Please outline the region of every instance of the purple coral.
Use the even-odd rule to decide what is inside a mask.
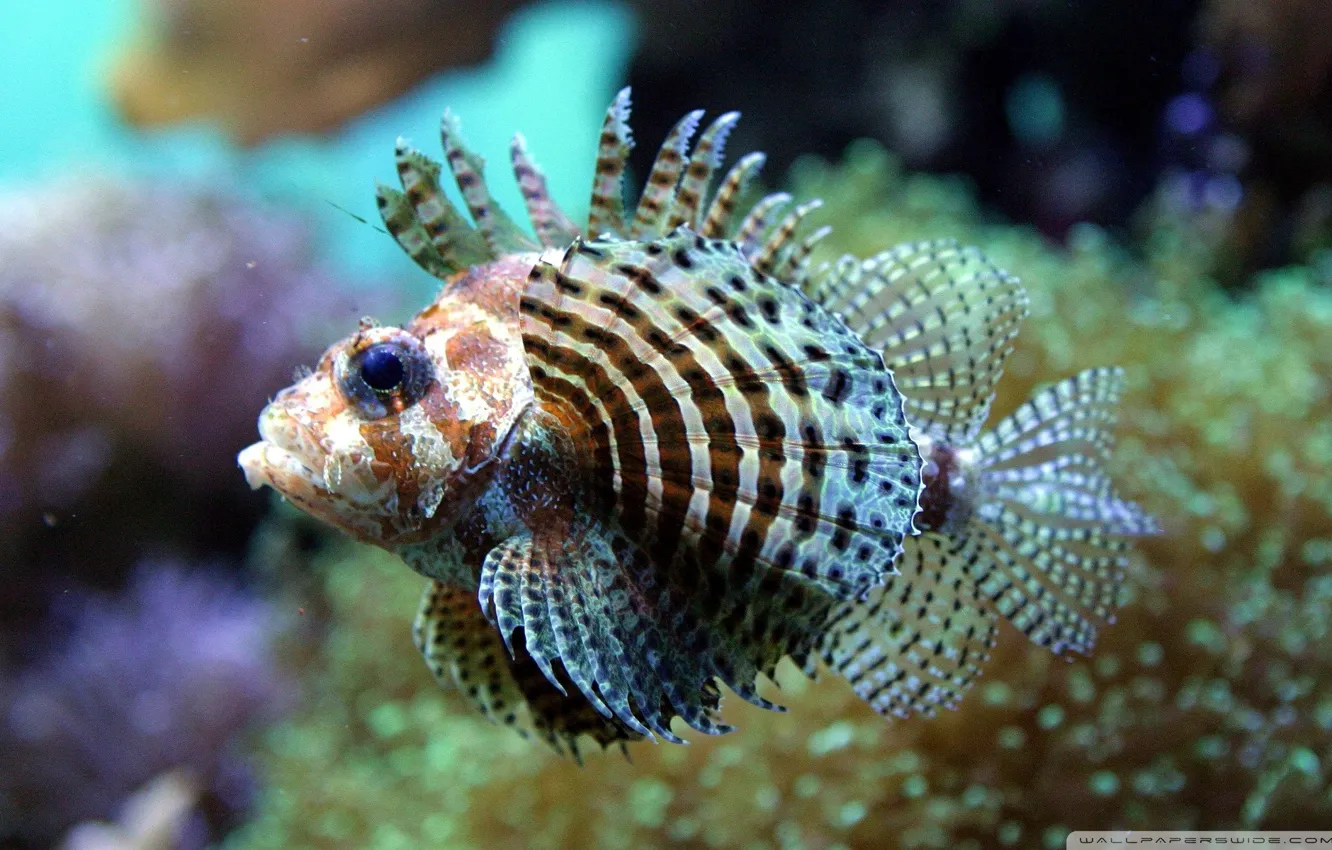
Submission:
[[[80,565],[80,577],[112,586],[145,551],[173,551],[194,554],[240,550],[264,503],[247,492],[235,465],[236,452],[253,439],[256,414],[270,394],[289,383],[294,368],[312,363],[334,330],[352,327],[360,312],[348,285],[325,274],[315,261],[305,219],[214,192],[166,185],[69,178],[61,182],[0,197],[0,558],[13,565],[11,590],[0,603],[0,620],[35,616],[71,565]],[[361,287],[361,295],[381,308],[387,300],[382,291]]]
[[[273,659],[273,643],[282,625],[270,605],[246,595],[213,567],[169,562],[141,563],[127,592],[120,598],[95,595],[63,598],[54,616],[61,636],[37,664],[0,683],[0,833],[49,842],[78,821],[111,818],[127,796],[164,771],[182,769],[199,782],[209,809],[226,817],[246,807],[252,782],[237,743],[238,734],[258,722],[273,718],[292,696]]]
[[[164,465],[196,481],[215,482],[234,473],[234,453],[253,431],[253,414],[268,393],[288,382],[293,368],[316,354],[331,322],[343,323],[356,313],[344,288],[313,265],[308,235],[301,219],[214,194],[100,181],[73,181],[0,199],[0,396],[8,427],[0,451],[20,480],[30,480],[26,502],[57,509],[92,485],[96,473],[123,444],[132,444]],[[45,426],[27,464],[5,449],[33,439],[38,420]]]

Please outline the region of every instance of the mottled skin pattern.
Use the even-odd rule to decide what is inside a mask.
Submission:
[[[312,373],[278,395],[259,417],[260,441],[238,458],[251,486],[270,485],[297,506],[362,541],[389,549],[428,580],[412,636],[438,681],[459,688],[488,716],[577,755],[580,735],[603,745],[656,735],[674,742],[673,717],[708,735],[730,730],[717,719],[722,686],[764,708],[756,681],[789,655],[811,675],[822,660],[881,713],[908,716],[955,704],[981,670],[1001,615],[1055,652],[1088,652],[1124,574],[1128,537],[1156,530],[1150,518],[1115,496],[1103,471],[1122,375],[1094,369],[1044,391],[990,431],[982,431],[994,388],[1028,303],[1021,285],[974,250],[928,241],[811,270],[808,257],[827,228],[797,238],[812,201],[779,218],[791,199],[780,192],[763,198],[734,223],[738,198],[763,157],[748,154],[709,192],[735,112],[716,118],[688,150],[702,113],[685,115],[662,145],[637,206],[625,210],[620,184],[631,142],[626,89],[606,112],[586,237],[547,194],[543,177],[517,137],[510,154],[537,240],[520,230],[490,199],[481,160],[465,148],[447,112],[442,129],[446,159],[475,225],[468,224],[440,188],[441,165],[398,142],[400,190],[380,187],[380,210],[387,229],[418,265],[446,282],[438,298],[403,328],[362,325],[328,350]]]
[[[558,748],[585,733],[601,744],[638,737],[635,732],[554,688],[520,642],[508,651],[476,602],[476,587],[484,558],[500,542],[527,528],[541,528],[556,536],[571,523],[573,503],[569,491],[574,453],[566,438],[553,453],[552,419],[536,408],[518,327],[518,298],[536,255],[508,257],[459,273],[432,303],[403,328],[380,327],[365,321],[354,335],[331,346],[310,375],[280,393],[259,416],[261,441],[242,452],[239,461],[251,486],[269,485],[300,508],[362,541],[396,552],[410,566],[431,580],[414,638],[440,680],[451,678],[495,719],[547,737]],[[378,342],[402,342],[410,335],[429,359],[431,379],[422,397],[409,406],[388,402],[391,415],[368,419],[339,387],[338,373],[356,353]],[[427,621],[447,616],[447,629]]]
[[[513,427],[534,400],[516,319],[518,290],[535,258],[513,257],[466,272],[404,328],[385,328],[364,322],[355,334],[329,348],[310,375],[280,393],[262,413],[258,424],[263,441],[245,450],[239,460],[252,486],[268,484],[302,509],[360,540],[393,549],[437,539],[469,518],[464,508],[476,502],[493,477],[495,461]],[[418,341],[430,358],[433,377],[423,398],[386,418],[370,419],[361,414],[338,387],[337,365],[375,342],[399,339],[406,334]]]

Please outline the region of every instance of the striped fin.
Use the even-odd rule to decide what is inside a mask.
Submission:
[[[476,228],[480,232],[494,257],[517,252],[539,250],[540,246],[520,230],[499,205],[495,203],[490,194],[484,178],[484,160],[467,149],[461,138],[459,121],[450,111],[446,111],[441,122],[441,139],[447,162],[468,207]]]
[[[438,251],[423,228],[414,210],[403,193],[379,183],[376,190],[377,206],[384,225],[400,246],[416,264],[432,275],[443,279],[460,269],[451,262],[447,261]]]
[[[676,124],[659,150],[643,190],[629,233],[633,238],[664,236],[662,225],[671,210],[682,170],[689,141],[695,132],[703,114],[703,110],[696,110],[687,114]]]
[[[903,393],[910,422],[935,438],[958,444],[970,444],[985,422],[1003,366],[1028,307],[1027,294],[1017,279],[993,265],[979,250],[944,240],[904,244],[863,261],[844,256],[812,288],[811,297],[838,315],[872,347],[881,350]]]
[[[758,151],[744,156],[730,169],[709,206],[700,234],[706,238],[722,238],[728,235],[730,224],[736,207],[747,186],[757,174],[766,160],[766,156]]]
[[[961,536],[958,556],[966,561],[972,580],[996,609],[1036,642],[1059,654],[1090,652],[1096,637],[1096,621],[1112,622],[1129,557],[1130,538],[1160,533],[1159,524],[1136,505],[1117,498],[1103,467],[1113,445],[1112,429],[1123,388],[1123,372],[1118,369],[1091,369],[1041,391],[978,439],[981,502]]]
[[[815,230],[798,243],[791,246],[773,272],[773,276],[785,281],[803,290],[809,282],[809,259],[815,247],[832,232],[831,226],[825,225]]]
[[[566,696],[556,690],[521,646],[512,658],[505,651],[495,630],[482,614],[472,593],[460,587],[432,582],[425,588],[413,627],[413,639],[437,681],[443,686],[460,690],[485,716],[497,723],[513,727],[523,735],[543,738],[557,751],[579,757],[578,740],[585,734],[601,746],[639,739],[641,735],[615,720],[601,716],[587,700]]]
[[[656,734],[677,743],[681,740],[670,731],[670,717],[677,713],[693,727],[713,735],[730,730],[715,721],[720,697],[709,683],[711,672],[706,658],[680,649],[684,621],[665,616],[671,602],[659,598],[653,572],[633,569],[631,564],[643,557],[592,523],[582,523],[557,535],[519,536],[502,543],[485,558],[478,593],[482,611],[492,618],[515,657],[530,657],[552,687],[565,695],[564,673],[589,707],[612,729],[630,731],[635,737]]]
[[[586,430],[575,437],[588,464],[597,517],[623,539],[624,554],[611,563],[629,564],[651,552],[634,583],[654,587],[655,615],[684,629],[686,643],[714,647],[707,670],[743,697],[758,702],[752,679],[786,653],[801,656],[814,644],[831,602],[860,595],[890,574],[917,505],[920,463],[892,379],[879,358],[837,320],[792,287],[760,275],[729,242],[709,242],[684,229],[656,242],[577,242],[557,264],[538,261],[520,303],[525,345],[540,404]]]
[[[682,225],[697,230],[700,226],[703,207],[712,177],[722,159],[726,140],[741,115],[737,112],[728,112],[714,120],[699,138],[685,171],[668,222],[663,232],[669,232]]]
[[[800,204],[780,222],[750,262],[763,274],[772,274],[779,264],[798,245],[793,242],[795,233],[804,219],[812,212],[822,207],[823,202],[819,199],[813,199]]]
[[[792,200],[792,196],[784,191],[770,194],[760,199],[748,213],[736,230],[733,239],[747,258],[755,255],[761,249],[763,235],[772,224],[774,219]]]
[[[857,694],[881,714],[901,717],[934,715],[938,707],[954,708],[975,680],[995,643],[996,619],[979,595],[959,560],[949,554],[950,541],[936,533],[910,537],[897,575],[890,577],[883,586],[871,591],[866,601],[844,603],[832,616],[822,647],[823,659],[830,669],[848,680]]]
[[[513,170],[519,185],[529,217],[539,241],[546,247],[564,247],[571,243],[579,234],[578,228],[550,196],[545,176],[527,152],[525,138],[520,134],[515,134],[510,149]]]
[[[395,151],[395,162],[405,198],[413,216],[450,273],[466,268],[472,264],[489,261],[493,256],[483,237],[468,223],[448,199],[439,183],[441,164],[406,146],[405,140],[399,139]],[[416,259],[412,251],[408,250],[409,255]]]
[[[630,110],[630,90],[627,86],[619,92],[608,109],[601,133],[587,231],[593,238],[602,234],[622,235],[624,231],[624,216],[622,180],[633,141],[628,121]]]

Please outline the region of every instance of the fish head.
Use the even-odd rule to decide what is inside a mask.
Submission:
[[[507,282],[526,279],[521,262],[470,271],[463,281],[450,284],[433,304],[404,326],[382,326],[364,319],[354,334],[329,347],[312,372],[280,392],[259,414],[260,441],[243,450],[237,458],[251,487],[270,486],[297,507],[360,540],[387,548],[420,542],[450,529],[482,492],[517,420],[532,403],[533,393],[516,316],[517,290]],[[492,287],[477,290],[477,276]],[[488,298],[470,297],[478,291],[490,292]]]

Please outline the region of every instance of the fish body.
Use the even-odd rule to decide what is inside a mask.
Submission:
[[[402,328],[364,321],[351,337],[331,347],[311,374],[278,395],[260,416],[260,437],[239,459],[251,486],[270,485],[296,505],[363,541],[387,548],[428,579],[413,637],[437,679],[461,688],[484,713],[573,751],[584,733],[603,744],[657,736],[677,742],[672,717],[708,734],[721,733],[719,684],[768,709],[755,684],[787,656],[811,672],[825,661],[882,713],[912,714],[955,703],[979,670],[993,640],[996,616],[1007,616],[1056,652],[1087,651],[1122,579],[1126,538],[1153,530],[1150,518],[1115,497],[1099,465],[1107,451],[1118,373],[1103,369],[1046,392],[988,433],[980,430],[1027,301],[1020,284],[974,251],[943,242],[910,244],[866,260],[810,268],[810,253],[827,228],[797,238],[812,203],[778,216],[791,199],[779,192],[738,216],[738,198],[762,157],[745,156],[711,189],[734,112],[717,118],[688,150],[702,113],[684,117],[662,146],[637,206],[625,210],[620,185],[630,140],[627,89],[606,113],[587,229],[579,228],[556,206],[519,136],[511,155],[537,239],[522,232],[490,199],[480,159],[464,148],[451,115],[443,124],[444,154],[474,222],[470,226],[439,188],[440,165],[398,144],[401,191],[380,187],[380,208],[387,228],[420,266],[447,281],[436,300]]]

